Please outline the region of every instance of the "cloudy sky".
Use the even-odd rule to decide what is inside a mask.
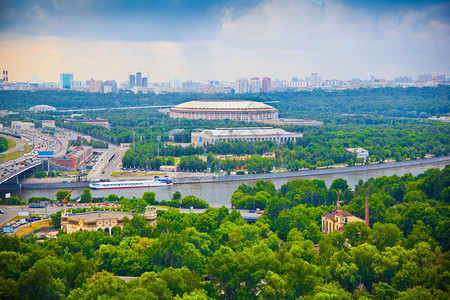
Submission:
[[[415,77],[420,73],[450,74],[450,1],[358,0],[152,0],[0,0],[0,68],[8,70],[10,81],[31,81],[36,74],[41,81],[58,81],[60,72],[72,72],[76,81],[89,79],[126,81],[129,73],[140,71],[150,76],[149,81],[168,81],[172,76],[184,81],[222,80],[231,81],[238,77],[267,76],[280,79],[302,78],[315,71],[324,79],[338,79],[365,78],[367,73],[389,79],[402,75]]]

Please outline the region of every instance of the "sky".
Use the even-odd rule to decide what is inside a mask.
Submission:
[[[232,81],[241,77],[268,77],[288,80],[294,77],[302,78],[316,72],[324,79],[337,79],[366,78],[368,72],[386,79],[407,75],[415,78],[421,73],[450,74],[450,1],[359,0],[134,0],[0,0],[0,68],[8,70],[10,82],[39,80],[43,82],[58,82],[60,73],[74,73],[74,80],[84,81],[88,79],[126,81],[130,73],[142,72],[152,82],[168,81],[174,76],[183,81],[202,81],[209,80]]]

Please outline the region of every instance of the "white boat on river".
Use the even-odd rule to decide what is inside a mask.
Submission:
[[[172,179],[168,177],[158,178],[160,177],[156,177],[152,180],[136,181],[124,181],[102,182],[93,182],[88,185],[92,189],[111,189],[132,188],[138,188],[157,187],[161,187],[171,185],[173,185]]]

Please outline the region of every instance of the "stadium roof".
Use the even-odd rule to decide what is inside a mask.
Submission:
[[[48,105],[37,105],[32,107],[28,110],[37,112],[52,111],[56,111],[56,108]]]
[[[209,101],[191,101],[183,103],[173,107],[172,109],[194,110],[223,111],[243,111],[254,110],[254,111],[265,110],[263,111],[272,110],[273,111],[278,109],[263,103],[252,101],[242,101],[238,100],[222,101],[217,101],[211,100]]]

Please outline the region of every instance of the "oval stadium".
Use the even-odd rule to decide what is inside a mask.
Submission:
[[[37,105],[30,108],[29,109],[30,111],[39,112],[58,111],[55,109],[57,108],[47,105]]]
[[[254,121],[278,119],[278,109],[260,102],[250,101],[241,101],[237,100],[229,101],[214,101],[192,101],[183,103],[173,107],[169,110],[171,118],[199,119],[212,120],[222,120],[227,119],[235,121],[252,122]]]

